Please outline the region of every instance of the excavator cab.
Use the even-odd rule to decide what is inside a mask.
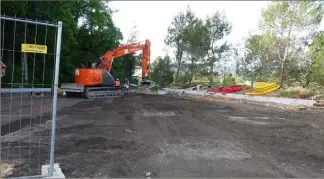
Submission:
[[[90,63],[90,68],[92,69],[96,69],[100,63],[100,59],[96,59],[98,60],[92,60],[88,63]]]

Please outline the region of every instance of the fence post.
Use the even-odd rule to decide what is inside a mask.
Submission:
[[[57,98],[58,85],[59,75],[60,55],[61,45],[62,27],[62,22],[60,21],[59,20],[58,25],[57,42],[56,51],[55,70],[54,82],[53,95],[52,115],[52,127],[51,140],[50,159],[50,172],[49,170],[50,176],[53,176],[54,168],[54,161],[55,143],[55,139],[56,121],[56,116]]]

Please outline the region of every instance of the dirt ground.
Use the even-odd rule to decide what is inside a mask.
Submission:
[[[55,157],[66,177],[146,177],[146,173],[150,172],[152,177],[242,177],[324,177],[324,139],[323,135],[324,123],[324,113],[303,111],[293,111],[247,104],[236,104],[220,102],[208,102],[196,99],[168,96],[130,93],[121,98],[92,100],[69,99],[60,98],[59,103]],[[29,122],[23,125],[24,129],[19,133],[13,127],[9,134],[8,124],[2,124],[1,151],[3,163],[16,163],[16,167],[11,176],[33,175],[39,174],[40,166],[48,161],[50,126],[49,115],[43,115],[42,125],[33,124],[31,128]],[[33,123],[37,123],[40,117],[35,115]],[[2,105],[9,103],[2,100]],[[30,121],[30,117],[22,120]],[[16,125],[21,123],[12,123]]]

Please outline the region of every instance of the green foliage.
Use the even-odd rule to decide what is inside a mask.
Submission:
[[[159,87],[157,86],[153,86],[155,87],[150,88],[150,92],[151,91],[155,92],[159,90]]]
[[[123,67],[124,65],[123,60],[121,60],[115,59],[113,63],[111,73],[114,78],[118,78],[122,84],[123,82],[124,84],[125,77],[125,73]],[[120,58],[122,58],[121,56]]]
[[[221,45],[216,44],[232,31],[232,25],[228,22],[224,14],[220,13],[221,12],[216,12],[211,16],[207,16],[206,20],[206,24],[205,24],[208,31],[208,39],[209,45],[208,50],[209,52],[207,60],[207,63],[209,67],[209,82],[211,83],[213,82],[214,68],[215,63],[220,61],[226,52],[230,50],[229,46],[226,42]]]
[[[167,37],[165,39],[165,44],[174,49],[175,58],[177,71],[175,77],[176,81],[179,81],[179,76],[180,72],[183,62],[183,58],[185,54],[186,47],[185,36],[184,34],[187,28],[194,22],[195,18],[195,16],[191,10],[190,6],[187,6],[187,8],[185,12],[181,12],[176,15],[173,19],[170,26],[169,26],[167,31],[168,31]]]
[[[290,88],[283,90],[282,88],[280,91],[279,96],[281,97],[294,98],[298,98],[298,95],[299,97],[299,98],[304,99],[308,99],[316,94],[315,93],[315,92],[309,89],[301,88]],[[299,95],[298,94],[299,92]]]
[[[273,43],[272,51],[276,54],[278,58],[277,60],[280,64],[280,78],[279,83],[282,88],[283,86],[283,82],[284,72],[286,67],[293,58],[294,55],[301,50],[298,46],[297,34],[303,30],[307,30],[312,31],[318,26],[321,21],[323,13],[322,4],[321,2],[309,1],[277,1],[270,4],[269,7],[262,12],[262,22],[261,26],[265,33],[269,34],[269,42]]]
[[[323,86],[324,86],[324,45],[324,33],[322,32],[314,41],[312,45],[310,46],[310,50],[309,52],[312,59],[312,67],[311,72],[312,72],[311,76],[313,81]]]
[[[284,32],[295,31],[303,29],[307,27],[313,27],[321,22],[322,18],[323,10],[320,2],[308,1],[278,1],[274,2],[268,6],[266,10],[262,11],[263,22],[262,27],[271,32],[278,31]]]
[[[232,76],[232,74],[228,74],[230,75],[225,75],[222,81],[222,86],[230,86],[236,84],[235,81],[235,77]]]
[[[179,88],[184,89],[194,87],[198,85],[198,83],[188,83],[180,85],[181,87]]]
[[[323,76],[323,56],[322,52],[323,46],[323,38],[320,33],[315,31],[322,19],[323,11],[323,2],[309,1],[277,1],[271,3],[266,9],[262,11],[262,20],[260,26],[263,34],[256,34],[252,35],[246,40],[242,49],[236,49],[236,72],[245,79],[254,82],[258,81],[273,82],[279,81],[281,88],[292,86],[300,86],[307,87],[314,84],[320,85],[324,85]],[[287,97],[295,96],[294,92],[286,91],[282,91],[280,95]],[[303,99],[315,94],[311,93],[300,94]],[[311,33],[308,36],[306,32]],[[312,44],[308,45],[311,40]],[[308,50],[305,46],[309,46]]]
[[[280,91],[279,97],[280,95],[280,97],[291,98],[297,98],[297,92],[295,91],[282,91],[284,90]]]
[[[186,50],[189,56],[190,65],[189,69],[191,74],[190,82],[192,81],[196,67],[197,62],[204,60],[204,58],[208,52],[209,45],[208,41],[210,40],[207,34],[208,34],[208,30],[204,23],[201,19],[196,18],[194,22],[190,25],[188,27],[185,31],[184,33],[185,39],[186,44],[187,42],[187,46]]]
[[[181,73],[180,74],[178,78],[178,82],[183,83],[189,83],[189,82],[192,78],[191,74],[187,69],[185,72]]]
[[[134,74],[135,70],[135,66],[140,62],[138,62],[140,58],[138,57],[140,56],[137,56],[129,54],[130,55],[125,55],[123,58],[124,65],[123,70],[124,68],[124,76],[129,79],[131,79],[133,74]]]
[[[205,20],[196,17],[194,13],[191,10],[190,6],[187,6],[187,9],[183,12],[177,13],[168,29],[168,33],[164,43],[174,50],[173,53],[175,57],[176,73],[175,78],[177,83],[180,82],[190,82],[194,80],[194,77],[205,76],[209,76],[210,82],[213,82],[214,68],[215,62],[219,61],[223,57],[223,53],[229,50],[229,45],[226,43],[219,45],[218,42],[231,32],[231,25],[222,13],[216,11],[213,15],[207,16]]]
[[[98,60],[105,52],[114,48],[120,45],[120,41],[123,37],[119,29],[114,24],[112,20],[112,13],[106,2],[98,0],[93,0],[89,1],[1,1],[1,7],[2,13],[8,16],[16,16],[20,18],[26,18],[36,20],[46,21],[54,23],[58,21],[63,21],[63,26],[61,52],[59,82],[74,82],[74,69],[82,66],[89,67],[90,62]],[[52,28],[48,27],[46,32],[45,27],[37,26],[37,44],[44,44],[45,40],[45,33],[47,33],[47,38],[48,53],[54,53],[55,41],[55,37],[56,31]],[[44,84],[52,84],[52,78],[54,62],[53,58],[48,54],[46,59]],[[12,49],[13,45],[13,35],[14,23],[6,22],[5,27],[5,49]],[[35,59],[36,63],[36,69],[34,75],[35,78],[34,83],[42,83],[42,67],[43,55],[36,55]],[[15,69],[14,82],[21,83],[22,79],[21,58],[20,54],[16,52],[14,68]],[[17,23],[15,49],[20,49],[21,42],[24,42],[24,23]],[[32,25],[27,25],[27,43],[35,43],[34,38],[35,36],[36,26]],[[7,74],[11,74],[13,67],[12,61],[13,57],[11,53],[4,53],[4,63],[9,65]],[[33,77],[33,54],[27,54],[29,82]],[[120,61],[115,64],[115,73],[119,74],[118,70],[123,68],[123,65],[119,65]],[[6,75],[2,80],[6,82],[11,82],[11,75]]]
[[[173,82],[173,76],[174,72],[171,69],[171,61],[169,57],[167,56],[162,59],[161,57],[157,57],[153,63],[152,66],[151,79],[157,83],[160,87],[165,87]]]
[[[271,63],[271,59],[269,59],[269,47],[267,43],[266,42],[267,39],[263,36],[259,35],[254,35],[250,37],[245,41],[244,51],[240,53],[244,55],[241,58],[238,54],[238,50],[240,49],[236,49],[236,63],[236,68],[237,74],[241,75],[246,79],[253,82],[260,81],[267,81],[269,75],[273,72],[274,68],[272,64]]]

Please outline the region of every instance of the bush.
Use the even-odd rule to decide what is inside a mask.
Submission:
[[[157,86],[155,86],[151,88],[150,87],[150,91],[154,91],[155,92],[159,90],[159,87]]]
[[[230,86],[236,84],[235,79],[231,74],[230,75],[226,75],[224,79],[223,77],[222,86]]]
[[[138,83],[138,78],[134,77],[133,76],[130,80],[130,83],[135,84],[137,85]]]

